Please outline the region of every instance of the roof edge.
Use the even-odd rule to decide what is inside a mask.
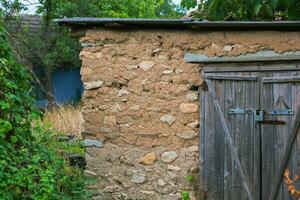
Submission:
[[[229,30],[233,29],[238,30],[245,30],[243,29],[252,30],[300,30],[300,21],[201,21],[190,19],[155,19],[133,18],[84,18],[77,17],[73,18],[68,18],[56,19],[52,21],[60,25],[64,25],[72,27],[113,27],[118,26],[140,28],[149,28],[184,29],[214,29]]]

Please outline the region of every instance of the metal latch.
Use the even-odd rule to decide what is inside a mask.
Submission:
[[[229,114],[242,115],[254,115],[254,119],[256,122],[260,122],[266,124],[285,124],[285,122],[283,121],[276,121],[264,120],[264,116],[267,115],[294,115],[294,113],[293,109],[275,109],[267,110],[263,110],[245,109],[237,108],[235,109],[229,109]]]
[[[254,120],[258,122],[262,122],[264,119],[264,112],[260,110],[258,112],[257,110],[254,116]]]

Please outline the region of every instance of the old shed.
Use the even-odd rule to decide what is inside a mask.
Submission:
[[[173,200],[180,199],[182,191],[188,191],[191,199],[236,200],[250,199],[259,200],[275,199],[287,200],[292,198],[282,177],[284,170],[289,169],[290,178],[300,174],[300,136],[294,140],[299,128],[300,84],[300,22],[215,22],[184,20],[112,19],[88,18],[56,19],[59,24],[70,26],[74,34],[79,36],[83,49],[80,55],[82,62],[81,76],[85,86],[83,101],[84,130],[83,135],[89,145],[86,156],[89,170],[99,176],[99,182],[96,186],[100,193],[94,199],[144,199]]]

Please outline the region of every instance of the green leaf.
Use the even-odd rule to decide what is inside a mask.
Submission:
[[[18,142],[18,138],[15,136],[11,136],[10,138],[12,143],[14,144]]]
[[[10,104],[6,102],[0,102],[0,107],[2,110],[6,110],[10,108]]]
[[[262,6],[262,4],[257,4],[254,8],[253,12],[253,16],[254,16],[258,15]]]

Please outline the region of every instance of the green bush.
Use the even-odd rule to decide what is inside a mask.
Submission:
[[[81,170],[70,166],[65,158],[66,153],[72,153],[73,149],[76,153],[84,151],[77,145],[73,145],[71,149],[64,145],[63,150],[60,150],[61,145],[57,143],[54,131],[46,127],[37,126],[32,129],[32,122],[41,115],[34,106],[34,102],[31,96],[30,77],[25,68],[20,65],[16,62],[11,48],[7,41],[7,34],[3,27],[0,14],[0,199],[7,200],[30,199],[42,200],[71,199],[84,199],[87,197],[85,176]],[[64,152],[67,148],[69,152]]]
[[[85,178],[83,172],[79,169],[69,166],[66,160],[59,156],[56,151],[51,151],[41,144],[36,144],[31,148],[22,148],[18,151],[11,151],[10,153],[6,152],[4,156],[0,155],[0,192],[1,190],[0,199],[35,199],[39,200],[48,199],[83,199],[88,196],[85,187]]]

